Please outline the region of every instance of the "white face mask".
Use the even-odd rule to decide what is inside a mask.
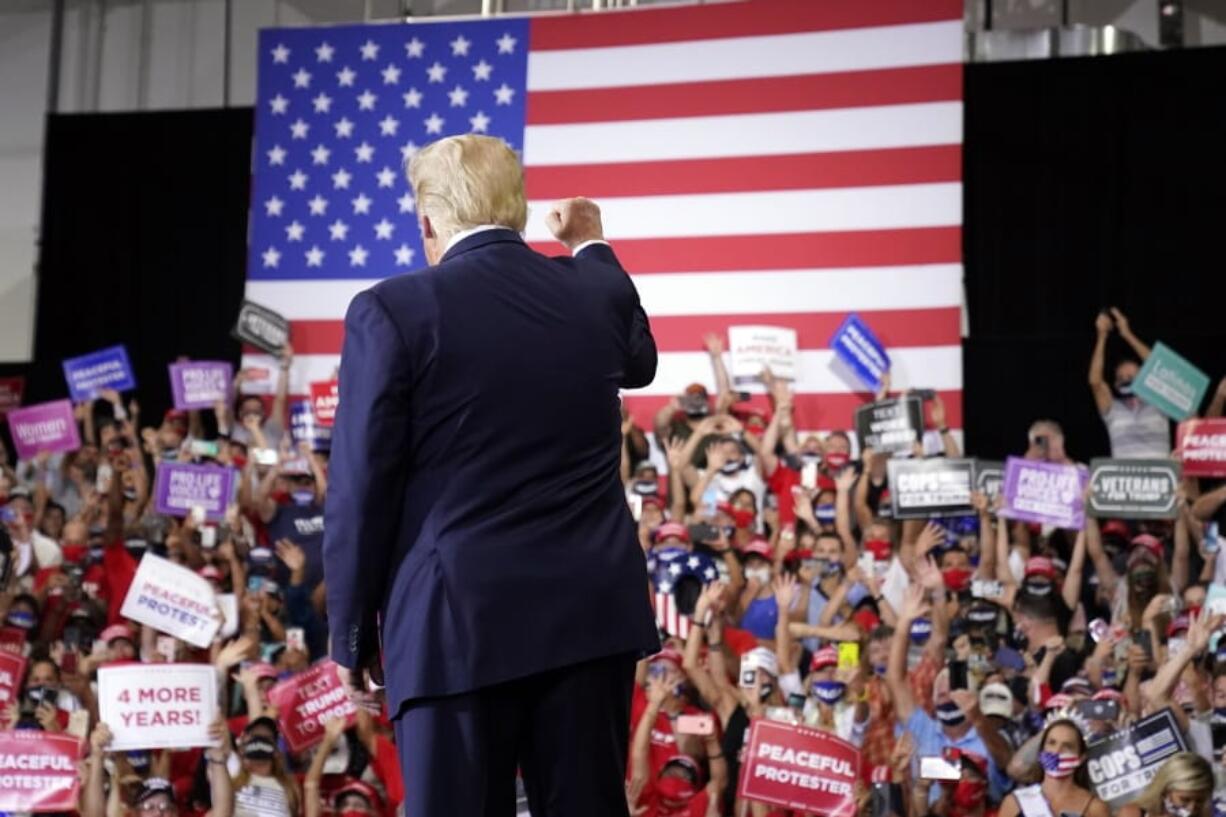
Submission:
[[[755,581],[761,585],[769,584],[771,579],[771,569],[767,567],[749,569],[745,571],[745,577],[747,581]]]
[[[1168,817],[1193,817],[1193,812],[1192,808],[1184,806],[1176,806],[1168,795],[1163,800],[1163,807],[1165,812]]]

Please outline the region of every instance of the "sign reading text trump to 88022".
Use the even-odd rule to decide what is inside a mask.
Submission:
[[[742,798],[797,810],[835,817],[852,817],[856,811],[855,786],[861,757],[855,746],[826,732],[806,727],[765,720],[755,720],[751,727],[738,794]]]

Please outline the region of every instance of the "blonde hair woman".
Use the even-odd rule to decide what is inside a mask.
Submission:
[[[1190,752],[1181,752],[1170,757],[1160,768],[1148,786],[1134,802],[1123,807],[1117,817],[1204,817],[1208,815],[1214,787],[1214,776],[1209,762],[1197,754]]]

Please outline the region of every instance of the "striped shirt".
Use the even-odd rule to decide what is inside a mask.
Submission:
[[[1114,399],[1109,408],[1102,416],[1110,439],[1112,456],[1116,458],[1143,459],[1169,457],[1171,451],[1170,422],[1158,409],[1135,398],[1130,401]]]

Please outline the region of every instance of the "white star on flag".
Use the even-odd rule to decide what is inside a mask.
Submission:
[[[298,190],[305,190],[305,186],[308,178],[300,169],[296,169],[288,178],[291,189]]]
[[[395,64],[389,64],[381,72],[384,84],[397,84],[401,75],[401,71]]]
[[[691,569],[696,569],[700,563],[700,559],[696,556],[691,556],[687,561],[687,567]]]
[[[271,52],[274,63],[287,63],[291,51],[283,44],[278,44]]]
[[[448,94],[450,101],[450,105],[453,107],[465,106],[468,97],[468,93],[462,86],[456,85]]]
[[[495,89],[494,93],[496,98],[496,104],[501,105],[508,105],[512,104],[512,99],[516,91],[504,82],[499,88]]]
[[[357,197],[351,200],[353,208],[354,214],[368,214],[372,200],[363,193],[359,193]]]
[[[301,68],[292,76],[295,88],[308,88],[311,80],[311,74],[303,68]]]
[[[348,230],[348,225],[338,219],[329,226],[331,240],[343,240],[346,238]]]
[[[472,43],[461,34],[455,39],[450,42],[453,56],[467,56],[470,47]]]
[[[379,50],[379,45],[372,40],[367,40],[360,48],[362,60],[376,60]]]
[[[432,83],[439,83],[443,82],[447,71],[447,68],[437,61],[427,68],[428,81]]]
[[[322,92],[313,99],[314,112],[318,113],[329,113],[332,102],[332,98]]]
[[[406,108],[420,108],[422,98],[422,94],[415,88],[411,88],[409,91],[403,94],[404,104]]]
[[[473,132],[482,133],[486,133],[491,120],[482,111],[478,111],[477,114],[469,119]]]
[[[347,119],[347,117],[341,117],[343,118],[334,124],[336,132],[338,138],[346,138],[351,137],[353,131],[354,123]]]
[[[357,98],[360,110],[373,110],[378,97],[368,89],[360,95]]]
[[[291,124],[291,139],[305,139],[309,131],[309,124],[300,118]]]
[[[374,226],[377,240],[386,240],[391,239],[394,229],[394,225],[384,217],[383,219]]]
[[[301,223],[295,220],[286,227],[287,239],[289,241],[300,241],[303,236],[305,228]]]
[[[267,152],[270,165],[283,165],[285,160],[286,152],[283,148],[278,145],[274,145],[274,147]]]
[[[313,266],[317,267],[321,266],[325,253],[317,246],[313,245],[305,254],[305,257],[307,266]]]
[[[289,105],[289,100],[280,94],[278,94],[269,101],[272,114],[277,115],[286,113]]]
[[[406,193],[398,199],[399,211],[401,213],[413,212],[415,209],[415,203],[411,194]]]
[[[364,266],[369,252],[359,244],[349,251],[349,257],[351,266]]]
[[[414,253],[413,249],[406,244],[402,243],[399,247],[395,249],[395,262],[397,266],[407,266],[411,264]]]
[[[662,581],[658,586],[658,592],[666,594],[671,593],[672,589],[672,584],[666,581]]]
[[[311,215],[324,215],[328,206],[328,202],[317,193],[308,203],[309,210]]]
[[[472,67],[475,81],[484,81],[489,80],[493,66],[483,59]]]
[[[415,36],[412,40],[405,44],[406,52],[408,58],[419,58],[423,55],[425,44]]]
[[[713,581],[716,577],[716,569],[709,567],[704,570],[704,578],[708,581]]]
[[[441,134],[443,125],[445,120],[438,116],[437,113],[432,113],[430,117],[424,121],[427,133]]]
[[[275,195],[265,201],[266,215],[271,216],[280,216],[285,203]]]
[[[668,573],[673,576],[677,576],[681,574],[682,570],[681,565],[677,562],[672,562],[668,567]]]
[[[342,70],[337,73],[338,84],[343,87],[349,87],[353,86],[356,77],[356,73],[346,65]]]
[[[394,171],[390,168],[385,166],[376,175],[379,188],[390,188],[394,186],[396,175]]]
[[[509,54],[514,53],[515,46],[518,40],[508,33],[504,33],[496,42],[498,46],[498,54]]]
[[[280,254],[274,247],[270,247],[262,254],[264,267],[277,267],[280,259]]]
[[[384,119],[380,120],[379,124],[381,136],[395,136],[400,122],[388,114]]]
[[[332,174],[334,189],[347,189],[352,176],[344,168],[340,168],[336,173]]]
[[[331,62],[335,49],[325,41],[315,49],[318,62]]]
[[[358,146],[354,150],[356,157],[356,161],[360,163],[368,163],[372,161],[374,151],[374,147],[364,141]]]
[[[418,152],[419,148],[414,142],[410,141],[401,147],[402,160],[407,161],[413,157]]]
[[[323,165],[327,163],[330,157],[330,151],[325,145],[321,144],[314,148],[311,153],[313,164]]]

